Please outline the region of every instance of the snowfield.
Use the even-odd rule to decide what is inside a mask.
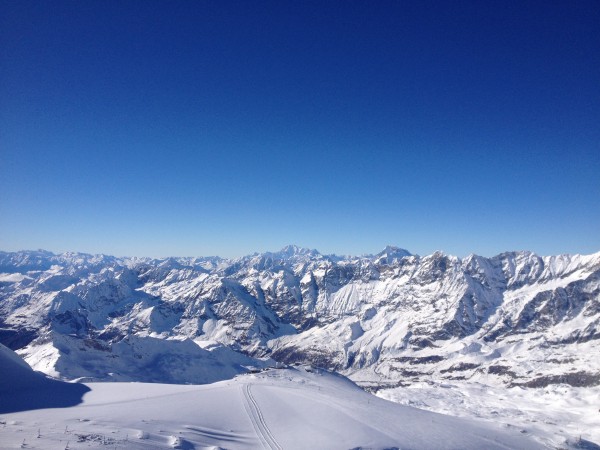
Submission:
[[[405,387],[379,390],[377,396],[402,404],[459,417],[473,418],[516,430],[525,435],[532,436],[551,449],[578,448],[593,450],[600,449],[595,443],[600,442],[600,389],[578,388],[563,384],[538,389],[515,387],[510,389],[473,382],[455,382],[451,383],[418,383]]]
[[[196,449],[220,448],[237,449],[308,449],[394,448],[411,449],[530,449],[543,448],[541,444],[515,430],[429,412],[383,400],[365,392],[344,377],[308,367],[273,369],[254,374],[238,375],[233,379],[206,385],[173,385],[142,383],[66,383],[48,379],[41,374],[32,371],[5,347],[0,354],[3,370],[0,380],[0,448],[74,449],[96,447],[130,449],[163,448]],[[52,407],[57,399],[47,394],[52,391],[75,398],[79,396],[81,403],[60,408]]]

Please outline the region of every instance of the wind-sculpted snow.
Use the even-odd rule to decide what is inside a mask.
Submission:
[[[378,254],[359,257],[339,257],[289,245],[280,251],[256,254],[233,260],[218,258],[127,258],[71,253],[56,255],[45,251],[0,253],[0,340],[18,351],[36,369],[68,379],[78,378],[180,382],[215,381],[199,368],[220,364],[216,355],[228,355],[223,376],[244,371],[246,366],[272,364],[274,360],[317,364],[341,372],[374,389],[432,379],[468,379],[512,386],[578,379],[596,385],[600,368],[600,254],[541,257],[529,252],[504,253],[491,258],[472,255],[462,259],[437,252],[424,258],[393,246]],[[187,363],[191,369],[146,373],[170,358]]]

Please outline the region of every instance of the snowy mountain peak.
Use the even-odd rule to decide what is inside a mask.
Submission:
[[[405,249],[395,246],[391,245],[387,245],[382,251],[375,255],[374,259],[378,261],[382,258],[386,258],[389,264],[390,263],[395,260],[399,260],[400,259],[409,256],[413,256],[410,252]]]
[[[321,255],[317,250],[300,247],[296,245],[287,245],[277,252],[273,254],[286,259],[291,258],[299,256],[309,256],[316,257]]]

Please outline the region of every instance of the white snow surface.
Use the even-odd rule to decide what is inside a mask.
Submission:
[[[83,395],[80,404],[61,408],[46,407],[48,399],[40,400],[39,409],[21,408],[18,402],[6,410],[7,400],[24,393],[30,398],[35,398],[41,390],[36,382],[17,386],[12,374],[3,376],[0,403],[0,445],[2,449],[22,448],[73,449],[96,447],[130,449],[165,448],[196,449],[220,448],[237,449],[307,449],[393,448],[414,449],[530,449],[543,448],[539,443],[517,431],[429,412],[383,400],[365,392],[344,377],[308,367],[269,370],[207,385],[173,385],[138,383],[90,383],[86,385],[91,390]],[[4,367],[17,367],[31,371],[5,349],[0,349],[0,364]],[[66,389],[80,387],[79,383],[58,382]]]
[[[454,381],[456,382],[441,382],[415,383],[410,386],[379,390],[378,396],[401,404],[459,417],[466,417],[500,425],[509,429],[515,429],[525,435],[534,437],[549,448],[585,448],[592,450],[600,448],[595,443],[600,442],[600,389],[580,388],[559,384],[536,389],[519,387],[509,388],[488,385],[475,382]]]

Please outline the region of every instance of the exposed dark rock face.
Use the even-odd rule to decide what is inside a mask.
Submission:
[[[558,375],[553,375],[543,376],[529,381],[512,383],[509,385],[514,386],[540,388],[555,384],[567,384],[576,387],[591,387],[600,385],[600,373],[575,372],[577,373],[570,373]]]

